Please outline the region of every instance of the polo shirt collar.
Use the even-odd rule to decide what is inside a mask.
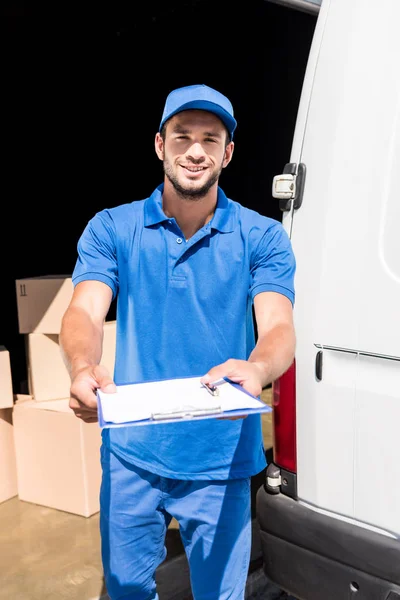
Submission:
[[[165,214],[162,207],[162,195],[164,184],[161,184],[155,189],[149,198],[145,201],[144,208],[144,226],[149,226],[157,224],[162,222],[168,220],[168,218]]]
[[[235,206],[233,202],[227,198],[225,194],[219,186],[218,188],[217,205],[212,219],[210,223],[212,229],[227,233],[233,231],[236,223],[236,215]]]
[[[234,203],[228,199],[220,187],[218,187],[217,206],[210,224],[212,229],[215,229],[221,232],[233,232],[236,220]],[[146,227],[160,223],[169,219],[165,214],[162,207],[162,196],[164,184],[160,184],[146,201],[144,208],[144,224]]]

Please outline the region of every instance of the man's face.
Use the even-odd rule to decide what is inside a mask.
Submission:
[[[233,141],[226,145],[227,131],[220,119],[212,113],[200,110],[188,110],[177,114],[167,122],[165,144],[158,133],[156,137],[156,151],[159,157],[163,162],[164,173],[179,194],[194,199],[204,197],[212,186],[218,181],[222,170],[230,162],[233,150]]]

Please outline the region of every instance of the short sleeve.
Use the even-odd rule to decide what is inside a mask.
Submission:
[[[112,290],[114,298],[117,294],[119,287],[118,273],[116,253],[116,238],[115,225],[109,211],[105,210],[96,214],[87,224],[78,242],[78,256],[72,276],[72,281],[74,285],[82,281],[89,280],[95,280],[100,281],[108,285]]]
[[[296,263],[290,239],[282,224],[277,221],[273,221],[273,224],[267,228],[252,253],[251,262],[251,275],[250,292],[252,299],[260,292],[269,291],[280,293],[288,297],[293,306],[295,299],[294,279],[296,267]]]

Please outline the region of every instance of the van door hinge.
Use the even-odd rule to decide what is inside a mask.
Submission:
[[[302,203],[306,171],[305,163],[287,163],[284,168],[283,173],[274,177],[272,187],[272,196],[279,199],[279,208],[283,211],[290,211],[293,200],[293,209],[299,209]]]

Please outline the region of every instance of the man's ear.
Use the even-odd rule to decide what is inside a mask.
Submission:
[[[225,151],[225,153],[223,162],[222,167],[225,168],[230,162],[231,161],[234,149],[234,142],[232,141],[226,146]]]
[[[162,162],[164,159],[164,143],[161,134],[158,132],[155,137],[155,150],[158,157]]]

